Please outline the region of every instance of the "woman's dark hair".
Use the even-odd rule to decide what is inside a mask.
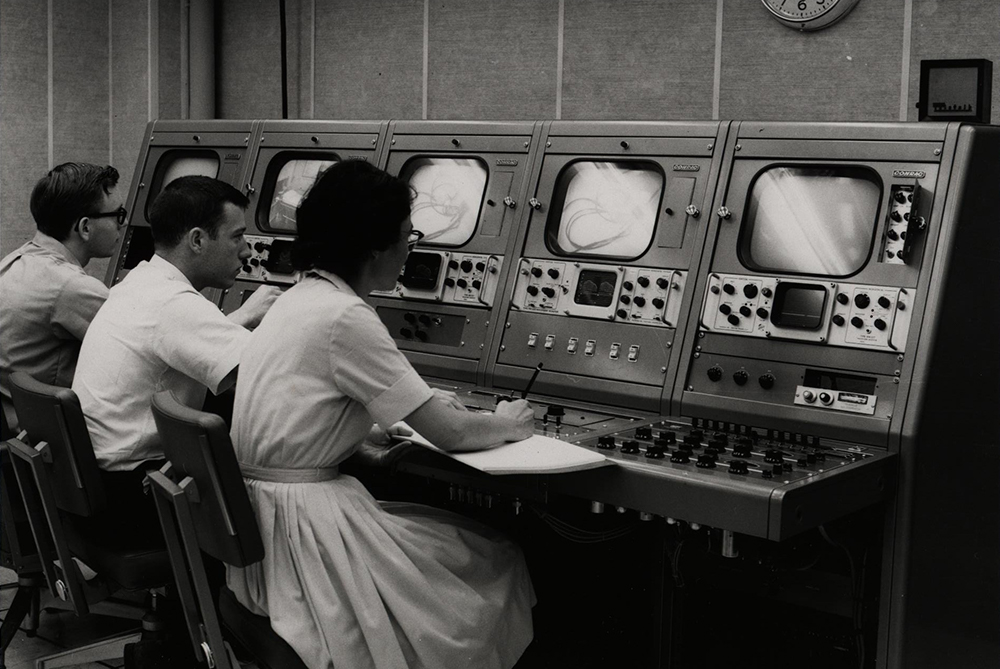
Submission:
[[[210,238],[215,239],[224,216],[224,206],[228,203],[245,210],[250,201],[238,190],[226,182],[203,176],[184,176],[171,181],[155,199],[149,213],[150,230],[156,248],[174,248],[188,231],[196,227],[206,230]]]
[[[409,217],[411,208],[411,189],[406,182],[364,161],[346,160],[334,164],[321,174],[297,209],[297,238],[292,248],[292,264],[298,271],[314,268],[329,271],[349,280],[355,277],[372,250],[383,251],[399,240],[403,222]]]
[[[39,231],[60,241],[65,241],[73,227],[82,217],[104,212],[99,211],[102,200],[118,183],[120,173],[112,166],[103,167],[85,163],[65,163],[55,167],[36,183],[30,197],[30,210]]]

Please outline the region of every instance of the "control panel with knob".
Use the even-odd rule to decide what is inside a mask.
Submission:
[[[459,253],[420,248],[408,256],[396,287],[388,291],[372,291],[375,296],[422,300],[485,307],[493,306],[504,258],[497,255]]]
[[[250,235],[245,235],[245,239],[251,255],[245,262],[236,279],[281,284],[295,284],[297,271],[291,266],[291,247],[293,242],[293,238]]]

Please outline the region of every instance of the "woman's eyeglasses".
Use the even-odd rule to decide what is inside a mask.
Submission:
[[[120,205],[116,210],[109,212],[101,212],[87,215],[87,218],[103,218],[112,217],[116,218],[117,225],[120,227],[124,225],[127,219],[128,213],[127,209]]]
[[[407,246],[411,251],[425,235],[419,230],[415,229],[411,229],[407,237]]]

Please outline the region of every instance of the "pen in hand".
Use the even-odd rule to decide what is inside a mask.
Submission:
[[[534,371],[527,384],[523,390],[521,394],[521,398],[524,399],[526,398],[537,377],[543,366],[543,363],[539,362],[536,366]]]

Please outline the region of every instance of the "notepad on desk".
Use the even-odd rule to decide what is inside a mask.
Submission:
[[[614,464],[602,454],[551,437],[536,435],[524,440],[506,443],[488,450],[468,452],[446,452],[438,448],[415,431],[411,437],[397,437],[442,453],[471,467],[490,474],[548,474],[578,471]]]

